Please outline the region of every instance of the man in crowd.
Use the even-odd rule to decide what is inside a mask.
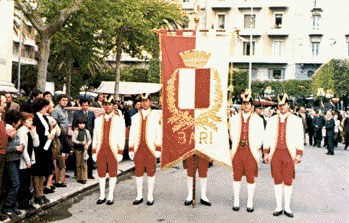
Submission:
[[[95,123],[93,136],[92,157],[95,162],[97,162],[97,169],[99,181],[100,196],[96,203],[99,204],[106,202],[105,192],[106,176],[107,172],[109,175],[109,193],[107,199],[107,205],[111,205],[115,202],[113,196],[115,187],[117,180],[117,175],[118,163],[122,161],[123,157],[123,151],[125,143],[125,122],[122,114],[115,112],[113,108],[115,103],[115,102],[112,96],[109,99],[105,98],[103,102],[103,106],[105,114],[96,118]]]
[[[92,105],[92,107],[97,107],[101,108],[103,107],[103,103],[105,96],[103,94],[99,94],[96,99],[96,100]]]
[[[293,213],[290,208],[290,204],[292,192],[292,184],[295,177],[295,164],[301,162],[304,149],[304,137],[302,120],[289,112],[289,100],[287,94],[278,96],[278,106],[280,114],[272,117],[268,122],[264,138],[264,150],[263,148],[265,162],[271,162],[271,173],[274,180],[274,188],[276,200],[276,208],[272,215],[278,216],[283,213],[287,216],[293,218]],[[282,204],[282,194],[284,191],[284,199],[285,205],[283,211]]]
[[[262,119],[259,114],[252,112],[252,101],[251,93],[242,94],[242,109],[241,113],[232,117],[230,124],[230,137],[232,141],[232,155],[233,177],[234,200],[233,209],[235,211],[239,211],[240,207],[240,199],[239,199],[242,177],[245,176],[247,183],[248,198],[247,205],[247,212],[253,212],[254,210],[253,200],[255,189],[255,179],[258,175],[258,164],[260,149],[262,145],[264,132],[264,124]]]
[[[6,103],[7,105],[5,109],[6,112],[10,110],[15,110],[19,111],[20,109],[20,105],[15,102],[13,102],[13,99],[12,94],[7,92],[7,93],[4,94],[4,95],[6,98]]]
[[[42,92],[38,89],[34,89],[31,93],[31,99],[25,103],[23,105],[22,103],[21,110],[22,112],[33,113],[32,105],[34,100],[38,98],[42,98],[43,96]]]
[[[319,147],[320,148],[323,135],[322,137],[322,132],[324,120],[324,118],[322,114],[321,110],[318,110],[315,117],[314,118],[313,122],[314,130],[315,146]]]
[[[141,110],[141,101],[137,100],[134,102],[134,106],[129,112],[129,114],[130,118]]]
[[[67,106],[68,102],[68,98],[66,95],[62,94],[57,97],[58,103],[55,107],[51,115],[58,123],[61,129],[60,141],[62,146],[61,150],[61,154],[57,154],[57,162],[61,165],[57,165],[56,172],[56,179],[59,181],[55,183],[57,187],[66,187],[65,180],[65,172],[66,168],[65,161],[71,150],[70,143],[69,145],[68,139],[69,123],[67,110],[64,108]]]
[[[306,133],[308,128],[307,123],[306,111],[304,107],[302,107],[304,106],[300,107],[299,112],[299,116],[302,120],[303,128],[304,138],[304,142],[306,146]]]
[[[155,182],[156,162],[156,158],[160,158],[161,152],[162,135],[161,122],[161,116],[155,111],[151,110],[151,97],[148,93],[144,95],[141,95],[141,104],[142,110],[133,115],[130,129],[129,144],[129,156],[133,161],[134,159],[137,190],[137,196],[133,203],[135,206],[143,202],[143,178],[145,170],[146,169],[148,181],[148,188],[147,205],[153,205],[154,203],[153,193]]]
[[[327,147],[328,152],[325,154],[330,155],[334,155],[334,134],[335,122],[332,116],[332,112],[331,111],[327,111],[326,116],[326,123],[325,123]]]
[[[314,145],[315,147],[314,132],[314,124],[313,126],[314,119],[316,115],[315,111],[312,108],[307,115],[306,118],[307,116],[306,120],[308,129],[307,128],[308,132],[309,140],[309,145],[312,146]]]
[[[79,127],[78,126],[78,120],[82,117],[86,118],[87,122],[86,123],[86,129],[88,129],[91,135],[91,138],[93,138],[94,124],[95,120],[95,116],[93,112],[89,111],[90,102],[87,98],[83,98],[81,99],[80,100],[81,110],[75,112],[73,116],[72,127],[74,130]],[[88,153],[89,157],[87,161],[87,166],[88,178],[90,179],[94,179],[93,174],[93,168],[92,151],[92,147],[91,145],[88,149]]]

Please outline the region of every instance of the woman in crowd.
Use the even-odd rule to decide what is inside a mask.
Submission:
[[[15,208],[17,208],[17,196],[20,185],[19,171],[20,160],[24,147],[21,143],[17,133],[15,137],[11,142],[9,142],[6,148],[6,166],[9,178],[8,189],[1,212],[7,215],[12,219],[16,218],[21,212]],[[5,114],[6,130],[9,131],[16,131],[20,124],[21,116],[20,112],[15,110],[10,110]]]
[[[31,201],[32,197],[31,190],[30,185],[31,187],[31,167],[35,162],[35,156],[34,147],[38,147],[40,143],[38,134],[36,133],[36,129],[33,125],[33,120],[34,116],[32,113],[28,113],[22,112],[22,118],[21,120],[22,126],[18,129],[17,134],[19,138],[22,145],[24,145],[24,149],[20,161],[20,186],[18,198],[19,208],[22,209],[35,209]]]
[[[44,195],[44,177],[52,174],[54,167],[52,157],[52,150],[50,145],[50,141],[54,139],[54,134],[50,134],[50,127],[49,122],[46,116],[49,108],[49,102],[45,99],[41,98],[34,101],[33,106],[33,111],[35,112],[34,121],[34,125],[36,129],[40,141],[39,146],[35,148],[36,163],[32,167],[32,172],[34,184],[35,193],[34,202],[41,205],[45,203],[49,203],[49,199]]]

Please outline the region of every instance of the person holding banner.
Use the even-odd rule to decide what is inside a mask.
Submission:
[[[239,197],[242,177],[245,176],[247,183],[248,198],[247,205],[247,212],[253,212],[254,210],[253,199],[255,191],[255,179],[258,175],[258,166],[259,152],[263,142],[264,128],[263,119],[256,113],[252,113],[252,97],[250,92],[245,92],[241,95],[242,103],[242,110],[239,114],[232,117],[230,121],[230,137],[232,141],[232,153],[233,179],[234,198],[233,211],[239,211],[240,207],[240,201]]]
[[[129,139],[129,157],[135,162],[135,171],[137,190],[137,196],[132,205],[137,205],[143,202],[143,177],[146,168],[148,183],[148,188],[147,205],[152,206],[154,203],[153,193],[155,182],[156,158],[160,158],[161,154],[162,136],[161,116],[155,111],[151,110],[151,94],[141,94],[141,104],[142,110],[132,116]]]
[[[277,206],[273,214],[275,216],[279,216],[284,212],[285,215],[291,218],[294,216],[290,208],[290,203],[291,199],[293,178],[295,180],[295,165],[301,162],[304,149],[303,124],[301,118],[289,112],[289,100],[287,94],[278,96],[278,106],[280,114],[272,117],[268,122],[264,139],[264,148],[263,150],[265,162],[271,163],[271,174],[274,180],[274,188]],[[285,204],[283,211],[282,207],[282,194],[284,191],[284,200]]]
[[[105,114],[95,119],[95,126],[93,135],[92,158],[97,164],[97,170],[99,181],[100,196],[96,203],[99,205],[105,202],[107,205],[112,205],[114,202],[113,195],[114,197],[114,191],[117,180],[117,173],[118,163],[122,161],[123,157],[123,151],[125,143],[125,122],[122,114],[116,113],[113,109],[115,102],[112,96],[108,98],[105,98],[103,102],[103,106]],[[109,193],[106,201],[105,193],[106,175],[108,171],[109,177]]]

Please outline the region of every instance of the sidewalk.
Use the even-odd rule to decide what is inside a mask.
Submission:
[[[93,175],[96,179],[89,179],[86,184],[82,184],[78,183],[74,177],[74,173],[71,171],[65,173],[70,176],[67,180],[67,187],[63,188],[56,188],[54,193],[45,195],[50,201],[50,203],[42,205],[42,206],[35,204],[36,210],[34,210],[27,212],[25,210],[21,210],[23,213],[19,218],[11,220],[9,218],[4,221],[0,221],[0,223],[15,222],[22,220],[35,214],[41,211],[51,207],[68,199],[80,193],[90,189],[94,187],[98,186],[98,179],[97,172],[98,171],[94,170]],[[121,162],[118,167],[118,177],[130,172],[134,170],[134,162],[130,160],[126,160]]]

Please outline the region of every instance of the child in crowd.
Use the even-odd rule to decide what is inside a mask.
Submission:
[[[79,117],[77,121],[78,127],[78,128],[74,130],[74,133],[72,137],[72,142],[74,143],[74,147],[76,158],[76,176],[77,182],[82,183],[80,184],[85,184],[87,180],[87,164],[88,154],[87,152],[89,147],[91,143],[91,137],[90,133],[88,129],[86,129],[86,125],[87,121],[85,117]]]

